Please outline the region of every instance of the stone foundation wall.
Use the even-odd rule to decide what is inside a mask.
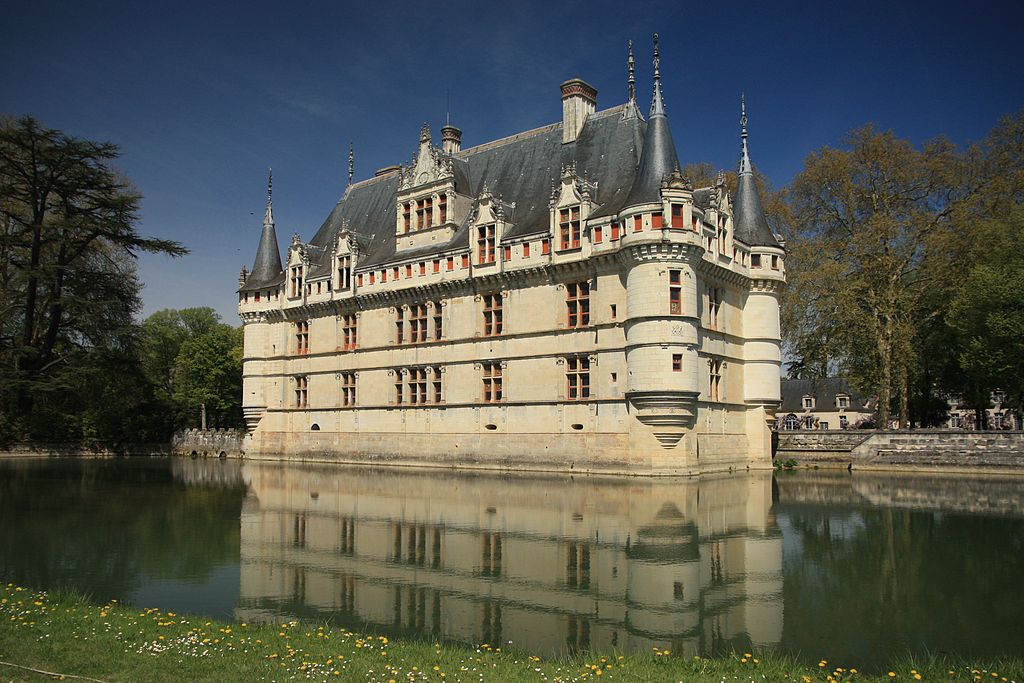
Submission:
[[[244,455],[244,431],[228,429],[190,429],[177,432],[172,436],[171,452],[178,455],[190,455],[194,453],[200,456],[218,456],[222,453],[227,456],[239,456]]]
[[[792,459],[801,464],[817,464],[823,466],[849,467],[851,460],[851,451],[872,436],[874,432],[866,430],[827,430],[821,431],[810,430],[806,431],[778,431],[778,446],[774,460],[781,462]]]

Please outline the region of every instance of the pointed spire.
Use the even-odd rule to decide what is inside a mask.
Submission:
[[[354,171],[354,150],[352,141],[350,140],[349,146],[348,161],[348,185],[351,185],[353,181]]]
[[[658,35],[654,33],[654,88],[651,112],[644,135],[641,155],[636,175],[625,205],[627,207],[640,204],[660,201],[662,181],[680,166],[662,97],[660,78],[660,53],[658,43]]]
[[[272,169],[268,170],[267,203],[263,223],[263,228],[253,268],[242,288],[247,289],[255,289],[271,283],[282,271],[280,252],[276,236],[272,205]]]
[[[747,146],[747,120],[745,108],[745,96],[741,96],[741,157],[734,206],[734,234],[736,238],[751,246],[767,246],[778,247],[779,243],[766,220],[753,174]]]
[[[660,70],[660,59],[659,42],[658,33],[653,33],[653,54],[654,76],[654,88],[650,116],[665,116],[666,114],[662,94]]]
[[[747,143],[748,132],[747,131],[747,118],[745,108],[745,95],[741,93],[741,115],[740,119],[741,129],[741,158],[739,172],[741,174],[752,174],[752,169],[749,157]]]
[[[632,40],[628,40],[628,57],[627,61],[628,69],[628,103],[635,105],[635,63],[633,51],[633,44]]]
[[[267,201],[264,218],[264,226],[270,225],[274,224],[272,205],[272,168],[268,168],[268,178]]]

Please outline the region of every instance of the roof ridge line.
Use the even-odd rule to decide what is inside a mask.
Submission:
[[[556,122],[487,142],[463,150],[453,155],[457,159],[463,159],[472,154],[488,150],[504,144],[509,144],[518,140],[553,131],[562,126],[562,122]],[[604,118],[621,112],[627,107],[626,103],[593,113],[588,119]]]

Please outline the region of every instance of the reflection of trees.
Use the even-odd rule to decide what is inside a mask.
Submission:
[[[1024,575],[1024,525],[1020,520],[923,513],[892,509],[866,509],[848,512],[815,506],[784,506],[777,511],[798,536],[790,546],[802,549],[787,555],[784,571],[784,644],[817,657],[827,652],[833,661],[858,662],[879,661],[911,651],[985,656],[1006,655],[1019,651],[1020,608],[1024,601],[1024,589],[1019,578]]]
[[[166,459],[126,462],[112,461],[66,461],[38,463],[10,463],[0,470],[0,527],[0,578],[28,585],[50,588],[64,586],[90,592],[100,598],[128,594],[146,579],[202,578],[218,565],[237,560],[239,549],[239,518],[244,488],[188,488],[173,480]]]

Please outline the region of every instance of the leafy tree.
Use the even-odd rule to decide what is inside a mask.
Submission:
[[[152,314],[141,324],[140,361],[146,375],[154,386],[158,397],[165,401],[171,401],[174,393],[174,368],[183,343],[191,338],[212,332],[221,325],[219,316],[211,307],[185,309],[163,309]]]
[[[209,424],[219,427],[239,427],[243,425],[241,407],[242,385],[242,350],[243,336],[242,329],[220,324],[211,331],[188,339],[182,343],[174,368],[174,398],[179,419],[179,424],[196,425],[202,406],[206,407]]]
[[[971,193],[966,159],[945,140],[935,140],[918,149],[891,134],[868,126],[851,132],[843,149],[824,148],[811,154],[786,194],[790,210],[787,270],[790,290],[785,298],[784,329],[788,350],[809,373],[826,373],[833,368],[850,376],[861,389],[878,389],[880,426],[888,425],[891,406],[896,405],[902,426],[909,421],[909,384],[918,370],[917,343],[924,323],[942,313],[932,308],[930,293],[946,281],[940,265],[961,202]]]
[[[75,374],[90,364],[92,353],[131,358],[135,328],[132,317],[140,307],[140,285],[135,270],[135,255],[140,251],[178,256],[187,252],[178,242],[141,236],[136,228],[140,195],[110,164],[119,156],[116,145],[82,140],[45,127],[31,117],[0,121],[0,282],[0,299],[4,307],[0,325],[0,411],[13,432],[25,432],[38,421],[32,407],[41,405],[48,414],[52,405],[64,405],[69,426],[82,421],[84,404],[71,404],[67,392],[81,386]]]

